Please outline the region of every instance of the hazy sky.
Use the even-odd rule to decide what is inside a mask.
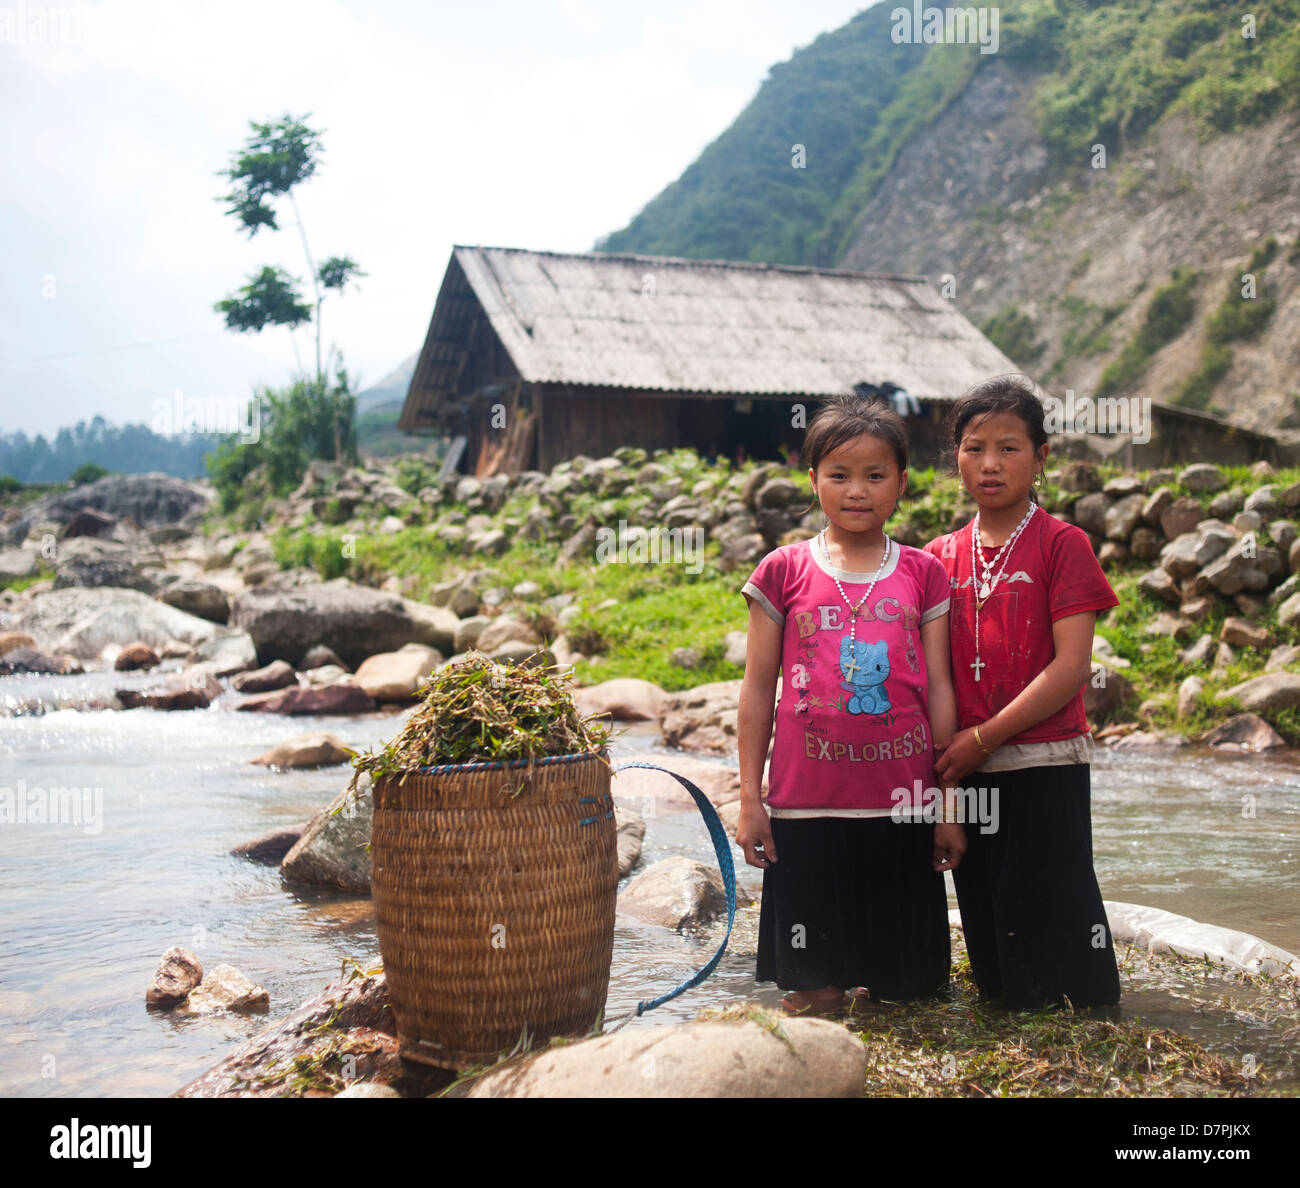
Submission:
[[[325,302],[324,327],[363,386],[377,381],[420,346],[453,243],[581,251],[628,220],[726,127],[752,97],[771,66],[870,5],[850,0],[661,0],[652,7],[591,0],[472,0],[468,3],[326,0],[132,0],[53,4],[0,2],[0,259],[0,431],[45,432],[96,415],[149,424],[159,397],[245,397],[257,383],[283,384],[296,369],[289,331],[279,327],[250,336],[229,332],[212,306],[268,263],[307,280],[303,250],[287,203],[277,206],[281,230],[248,237],[215,199],[230,187],[219,175],[249,134],[248,122],[292,113],[323,131],[323,163],[296,195],[314,256],[351,255],[368,272],[359,289]],[[304,364],[314,355],[307,329],[295,333]]]

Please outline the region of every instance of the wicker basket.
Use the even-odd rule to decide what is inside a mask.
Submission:
[[[525,779],[526,762],[465,764],[425,769],[423,773],[375,780],[371,850],[372,882],[379,941],[403,1057],[439,1067],[456,1069],[488,1061],[517,1044],[526,1029],[535,1042],[591,1030],[605,1004],[612,954],[618,871],[608,755],[603,752],[561,756],[536,761],[522,794],[509,796]]]

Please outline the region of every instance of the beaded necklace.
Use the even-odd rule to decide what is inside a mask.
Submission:
[[[980,610],[991,595],[996,584],[1005,573],[1012,549],[1037,510],[1037,504],[1031,501],[1027,513],[991,561],[986,561],[980,556],[977,544],[980,531],[980,517],[978,511],[972,524],[971,531],[972,583],[977,583],[976,575],[982,567],[982,577],[979,581],[974,599],[975,613],[975,662],[968,666],[974,670],[974,682],[980,682],[982,669],[985,665],[980,658]],[[1002,565],[995,570],[1000,560]]]
[[[865,593],[856,605],[850,601],[835,571],[826,543],[826,529],[823,529],[818,538],[824,556],[831,571],[831,575],[843,599],[850,609],[850,640],[855,643],[855,633],[856,617],[862,606],[866,603],[885,568],[891,554],[891,541],[887,534],[884,538],[884,550],[880,564]]]

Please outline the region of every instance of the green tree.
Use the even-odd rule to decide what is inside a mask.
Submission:
[[[287,196],[300,234],[315,297],[314,305],[303,300],[296,279],[282,270],[266,266],[235,294],[217,302],[213,308],[224,315],[228,328],[241,332],[259,332],[268,326],[294,327],[314,322],[316,353],[314,402],[329,405],[333,444],[318,456],[342,459],[350,454],[346,441],[355,437],[350,410],[355,404],[340,365],[336,373],[342,384],[330,385],[327,380],[335,347],[321,363],[322,307],[328,291],[341,293],[348,283],[366,275],[349,256],[333,256],[315,266],[293,190],[315,174],[321,152],[320,133],[286,113],[277,123],[249,121],[253,133],[227,169],[219,173],[232,183],[232,191],[217,200],[228,203],[226,213],[235,217],[251,239],[260,229],[280,230],[272,201]],[[302,400],[297,384],[287,397],[289,403]]]

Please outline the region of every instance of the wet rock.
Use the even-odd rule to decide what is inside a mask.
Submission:
[[[1277,749],[1285,746],[1284,740],[1268,723],[1254,713],[1243,713],[1235,715],[1212,730],[1203,740],[1210,746],[1220,748],[1230,748],[1249,751],[1261,751]]]
[[[179,710],[192,709],[207,709],[222,693],[221,682],[210,673],[198,668],[192,668],[185,672],[170,674],[163,683],[147,689],[118,689],[115,694],[123,709]]]
[[[401,1099],[403,1095],[388,1085],[372,1081],[356,1082],[334,1095],[335,1099]]]
[[[682,752],[663,759],[655,765],[666,769],[659,771],[643,768],[624,767],[613,775],[611,790],[614,799],[635,806],[647,817],[659,811],[672,811],[695,807],[694,799],[679,781],[665,772],[671,771],[694,783],[716,808],[739,797],[739,773],[736,767],[703,760]]]
[[[550,1049],[531,1059],[484,1075],[468,1093],[469,1097],[565,1098],[592,1097],[694,1099],[767,1097],[856,1098],[862,1094],[867,1064],[866,1049],[855,1034],[840,1024],[820,1019],[773,1018],[769,1027],[750,1020],[698,1020],[667,1028],[628,1030]]]
[[[401,597],[361,587],[342,579],[290,590],[249,590],[236,598],[231,611],[231,625],[249,633],[263,662],[281,658],[296,664],[316,643],[328,645],[351,666],[371,655],[396,650],[411,641],[437,647],[439,638],[449,643],[450,632],[439,631],[433,608],[409,602]]]
[[[443,661],[443,656],[435,649],[419,644],[407,644],[395,652],[378,654],[365,659],[354,674],[354,683],[376,700],[382,702],[406,702],[414,699],[419,688]]]
[[[254,984],[236,968],[228,964],[221,964],[208,971],[203,977],[201,982],[176,1009],[181,1013],[206,1015],[223,1011],[265,1011],[269,1006],[269,993],[264,987]]]
[[[574,690],[574,702],[582,715],[608,715],[613,721],[658,721],[669,694],[652,682],[636,678],[619,678]]]
[[[37,647],[35,639],[26,633],[11,631],[0,632],[0,658],[4,657],[8,652],[16,648],[26,648],[35,650]]]
[[[376,703],[364,690],[341,679],[336,683],[321,687],[301,686],[250,696],[234,708],[241,711],[278,713],[288,715],[351,715],[369,712],[376,708]]]
[[[308,684],[313,687],[323,687],[340,683],[347,684],[354,684],[352,675],[346,669],[336,665],[330,664],[302,671],[302,675]]]
[[[177,1098],[333,1096],[346,1071],[357,1080],[395,1085],[405,1096],[425,1096],[451,1083],[455,1074],[403,1064],[398,1055],[398,1043],[383,973],[332,985],[283,1020],[271,1025],[177,1092]],[[320,1088],[304,1090],[292,1082],[292,1071],[304,1063],[320,1069]],[[344,1065],[343,1055],[353,1058]]]
[[[233,856],[245,858],[251,861],[267,865],[278,865],[286,854],[301,837],[306,825],[300,825],[275,829],[233,847],[229,853]]]
[[[262,668],[239,673],[232,678],[231,685],[236,691],[251,694],[271,691],[297,685],[297,675],[292,667],[285,661],[277,660]]]
[[[146,1007],[156,1009],[169,1009],[184,1001],[193,989],[199,985],[203,977],[202,965],[197,956],[183,947],[175,946],[164,953],[146,993]]]
[[[117,655],[113,666],[116,671],[124,671],[147,670],[157,667],[161,660],[157,653],[146,644],[138,642],[127,646]]]
[[[299,666],[299,671],[304,672],[328,666],[336,666],[345,672],[350,671],[333,650],[323,645],[315,645],[309,649],[303,658]]]
[[[730,753],[737,749],[737,712],[741,679],[703,684],[682,692],[668,695],[664,704],[661,722],[664,745],[690,751],[713,753]]]
[[[1217,491],[1227,486],[1227,480],[1218,466],[1203,463],[1186,466],[1178,475],[1178,482],[1192,492]]]
[[[717,870],[689,858],[673,857],[655,863],[633,879],[618,897],[618,910],[643,921],[673,929],[694,928],[707,923],[726,910],[726,896],[721,877]]]
[[[353,754],[335,734],[325,732],[310,732],[285,741],[249,761],[251,763],[288,769],[309,768],[341,765],[350,761]]]
[[[619,877],[623,878],[636,866],[640,859],[645,829],[645,821],[641,814],[624,804],[616,802],[614,808],[617,831],[617,841]]]
[[[1275,672],[1252,679],[1225,690],[1220,696],[1238,699],[1244,710],[1255,712],[1266,712],[1286,709],[1300,704],[1300,674],[1285,672]]]
[[[10,649],[0,661],[0,675],[31,674],[52,674],[63,675],[81,672],[83,667],[73,658],[65,654],[51,656],[39,650],[20,646]]]
[[[256,668],[258,663],[256,649],[250,636],[245,632],[218,628],[211,638],[194,649],[188,658],[191,664],[203,667],[218,676],[227,676]]]
[[[308,823],[301,838],[286,855],[281,865],[281,875],[287,882],[331,887],[371,893],[371,859],[368,851],[373,813],[372,783],[367,772],[360,777],[356,794],[350,796],[345,788]]]
[[[175,643],[196,647],[213,637],[217,630],[214,624],[172,608],[136,590],[112,588],[80,589],[57,589],[36,595],[12,626],[39,639],[48,650],[68,653],[79,659],[98,661],[110,647],[114,656],[122,646],[142,641],[162,653]]]
[[[161,591],[157,596],[159,600],[184,612],[216,623],[225,624],[229,617],[229,603],[225,593],[218,585],[192,578],[181,578]]]

